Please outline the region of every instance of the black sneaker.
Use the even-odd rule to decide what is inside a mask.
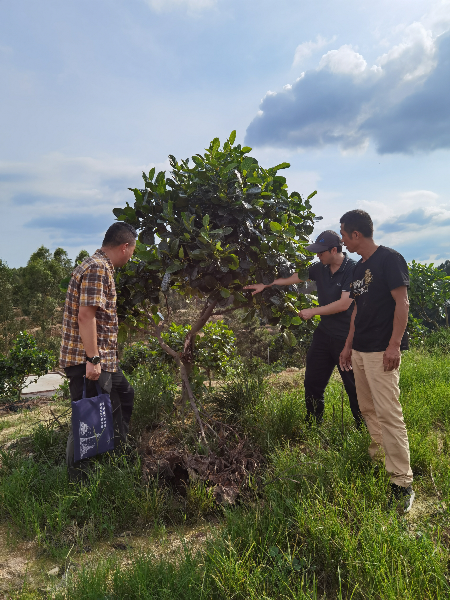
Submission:
[[[412,488],[412,486],[404,487],[391,483],[391,495],[389,501],[389,508],[397,507],[402,513],[406,513],[410,511],[415,497],[415,493]]]

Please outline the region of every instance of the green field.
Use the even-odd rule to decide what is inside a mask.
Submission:
[[[449,570],[450,528],[449,516],[450,476],[450,364],[448,356],[414,350],[404,354],[401,370],[402,402],[410,440],[416,499],[411,513],[403,517],[387,507],[389,481],[383,469],[371,463],[366,451],[369,441],[367,432],[356,432],[345,397],[343,414],[341,407],[342,385],[334,378],[327,389],[327,405],[324,426],[307,430],[303,424],[304,411],[303,388],[262,384],[239,389],[239,382],[230,381],[221,392],[229,407],[240,398],[239,417],[241,425],[268,460],[263,469],[249,483],[245,496],[232,508],[215,507],[205,485],[191,484],[183,501],[155,480],[143,486],[140,462],[119,458],[99,462],[86,486],[69,484],[62,461],[65,432],[41,424],[29,433],[24,444],[2,452],[0,491],[1,514],[9,526],[11,540],[36,540],[42,553],[62,565],[70,550],[73,559],[85,543],[94,546],[126,529],[162,540],[178,528],[211,526],[211,534],[201,544],[182,543],[174,554],[135,550],[85,562],[58,583],[48,582],[54,598],[89,599],[279,599],[438,599],[450,596]],[[151,385],[151,375],[137,386],[139,411],[158,401],[158,389]],[[47,597],[25,579],[22,589],[11,593],[14,598]],[[173,434],[189,436],[173,419],[164,417]]]

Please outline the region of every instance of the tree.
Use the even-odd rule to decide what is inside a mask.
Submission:
[[[37,251],[32,254],[26,266],[16,270],[14,293],[16,306],[20,307],[24,315],[29,317],[33,325],[40,327],[43,335],[48,336],[52,326],[56,324],[58,318],[57,314],[58,308],[64,303],[64,295],[59,286],[60,281],[70,273],[73,267],[66,251],[59,247],[52,253],[42,245]]]
[[[0,260],[0,353],[8,353],[12,342],[19,332],[20,328],[20,324],[16,317],[13,302],[13,274],[12,270],[8,268],[7,264]]]
[[[50,352],[38,350],[35,338],[26,332],[21,332],[14,342],[13,347],[10,351],[8,356],[0,356],[0,398],[9,398],[14,397],[20,400],[21,390],[37,380],[41,376],[47,373],[52,367],[55,361],[55,357]],[[26,385],[26,379],[31,375],[35,376]]]
[[[410,305],[410,311],[413,317],[424,321],[428,328],[436,329],[445,323],[448,327],[448,321],[447,306],[450,299],[450,278],[445,271],[435,268],[432,263],[428,265],[418,263],[413,260],[409,265],[410,283],[409,295]]]
[[[252,148],[234,144],[237,133],[233,132],[221,148],[219,138],[214,139],[204,153],[180,162],[170,155],[171,177],[165,177],[165,172],[143,174],[145,189],[133,189],[134,203],[113,211],[117,219],[131,224],[140,232],[135,257],[118,275],[118,308],[121,319],[120,336],[126,335],[127,327],[145,327],[149,324],[160,345],[177,363],[183,383],[184,398],[188,398],[200,427],[202,437],[206,441],[202,424],[189,381],[193,368],[195,338],[211,316],[245,307],[247,311],[244,320],[251,320],[256,313],[266,322],[286,328],[285,340],[294,345],[295,339],[288,327],[301,321],[295,311],[305,306],[305,297],[299,297],[295,285],[288,289],[272,287],[253,297],[241,288],[253,282],[271,283],[277,277],[286,277],[295,270],[303,272],[310,260],[304,248],[313,229],[314,217],[309,200],[315,193],[304,200],[298,192],[288,193],[286,179],[277,172],[289,167],[287,162],[268,169],[261,167],[256,159],[248,155]],[[165,343],[161,335],[164,324],[159,306],[161,295],[166,297],[170,288],[188,297],[196,296],[203,300],[203,308],[185,337],[182,352],[177,352]],[[170,320],[170,306],[165,302],[166,321]]]
[[[83,262],[85,258],[89,257],[89,252],[83,249],[84,250],[81,250],[75,259],[74,264],[75,267],[82,263]]]

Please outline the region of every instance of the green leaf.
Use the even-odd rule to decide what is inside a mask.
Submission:
[[[253,318],[255,314],[255,309],[251,308],[243,318],[242,321],[244,323],[250,323]]]
[[[297,317],[293,317],[291,323],[294,325],[300,325],[302,323],[302,319],[300,317],[296,316]]]
[[[154,167],[149,171],[149,175],[148,177],[150,181],[154,181],[153,180],[155,173],[155,167]]]
[[[295,337],[291,331],[287,330],[285,330],[282,335],[284,341],[286,345],[292,347],[296,345],[297,341]]]
[[[166,269],[166,273],[170,273],[169,274],[180,270],[184,266],[178,261],[174,261],[174,262],[170,264],[168,268]]]
[[[221,296],[224,298],[229,298],[231,294],[229,290],[224,288],[223,287],[220,291]]]
[[[123,323],[119,326],[117,338],[118,343],[125,343],[127,339],[128,335],[128,328],[126,324]]]
[[[283,228],[281,224],[272,221],[269,225],[270,225],[270,229],[274,232],[278,232],[282,231]]]
[[[228,172],[236,167],[238,163],[234,162],[226,166],[223,170],[224,173]]]
[[[218,137],[217,137],[215,138],[214,138],[211,144],[211,155],[214,156],[219,148],[220,146],[220,141]]]
[[[242,152],[245,153],[247,153],[251,151],[253,149],[250,147],[246,146],[242,148]]]
[[[237,256],[233,254],[229,254],[223,257],[223,259],[227,262],[230,269],[235,270],[239,268],[239,260]]]
[[[247,302],[248,300],[244,295],[239,292],[234,292],[234,300],[240,302]]]
[[[231,146],[234,144],[236,137],[236,130],[233,130],[230,135],[228,139],[229,142]]]
[[[283,169],[289,168],[291,166],[290,163],[286,162],[284,162],[274,167],[273,166],[273,170],[277,171]]]
[[[307,198],[307,200],[309,200],[317,194],[317,191],[315,191],[311,193]]]
[[[208,227],[210,219],[209,215],[207,213],[203,218],[203,224],[205,228]]]
[[[179,258],[182,259],[184,258],[184,251],[182,245],[179,250]]]

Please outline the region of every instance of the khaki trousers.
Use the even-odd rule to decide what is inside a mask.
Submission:
[[[413,475],[410,465],[410,457],[408,437],[399,398],[399,370],[384,371],[383,362],[383,352],[361,352],[352,350],[352,363],[359,406],[372,440],[368,450],[372,459],[382,458],[384,453],[386,470],[391,476],[391,482],[403,487],[409,486],[413,480]]]

